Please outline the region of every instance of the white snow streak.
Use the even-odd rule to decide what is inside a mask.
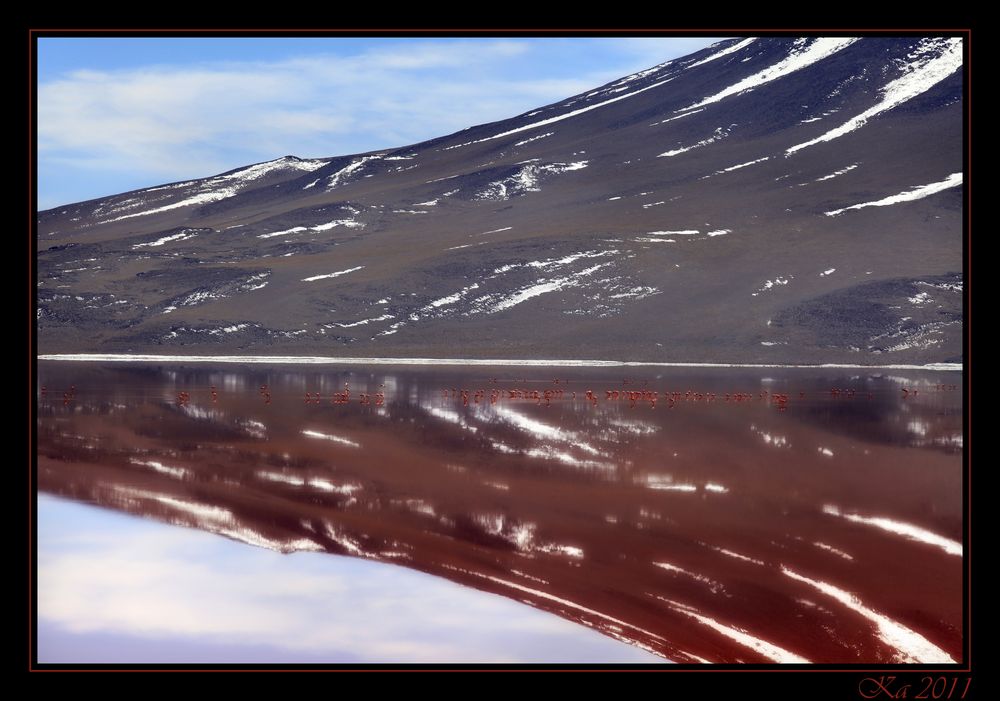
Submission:
[[[505,310],[522,303],[534,297],[550,292],[556,291],[564,287],[573,286],[577,284],[569,278],[560,278],[548,282],[540,283],[528,288],[519,291],[510,297],[500,300],[493,308],[492,312],[497,312]]]
[[[130,214],[120,216],[106,220],[100,223],[109,223],[117,221],[140,216],[144,216],[189,206],[208,203],[228,198],[237,194],[237,189],[232,187],[201,193],[177,202],[152,209]]]
[[[917,200],[963,184],[963,173],[952,173],[945,180],[916,187],[904,192],[884,198],[880,200],[852,205],[848,207],[825,212],[826,216],[836,216],[846,211],[872,207],[886,206],[904,202]]]
[[[708,145],[726,137],[734,124],[727,128],[718,127],[714,132],[713,136],[709,137],[690,146],[677,148],[660,154],[656,157],[672,157],[688,151]]]
[[[554,132],[549,132],[547,133],[531,137],[521,141],[514,144],[514,146],[521,146],[526,144],[540,139],[545,138],[554,134]]]
[[[177,202],[159,207],[113,218],[101,223],[107,223],[135,217],[149,215],[183,207],[208,203],[235,196],[246,183],[258,179],[266,174],[275,170],[290,168],[298,170],[310,171],[325,165],[327,161],[301,161],[288,158],[280,158],[270,161],[254,165],[226,175],[217,176],[201,182],[199,186],[204,189],[200,192]],[[198,181],[190,181],[167,187],[171,189],[192,184]],[[154,188],[144,192],[149,192],[166,188]],[[224,187],[217,188],[220,184]]]
[[[339,185],[343,179],[348,177],[362,168],[366,162],[379,159],[382,155],[375,155],[371,156],[365,156],[357,159],[328,177],[327,186],[328,191],[333,189]]]
[[[276,237],[308,230],[308,227],[298,226],[289,229],[271,233],[259,235],[258,238],[266,239],[269,238]]]
[[[495,139],[543,126],[570,118],[578,115],[625,99],[660,86],[674,79],[669,78],[638,90],[560,115],[526,125],[491,136],[457,145],[447,147],[443,150],[449,150]]]
[[[726,168],[719,170],[714,174],[720,174],[730,172],[750,166],[759,163],[769,160],[770,156],[766,156],[761,158],[744,163],[739,164]]]
[[[385,314],[378,317],[370,318],[351,323],[336,323],[332,325],[341,328],[349,328],[367,324],[371,322],[376,322],[388,320],[394,318],[394,316],[390,314]]]
[[[156,247],[161,246],[169,242],[183,240],[194,237],[196,235],[186,232],[182,232],[180,233],[163,237],[152,242],[137,244],[132,246],[133,249],[145,247]]]
[[[680,111],[684,112],[716,102],[730,96],[748,91],[807,67],[843,49],[857,41],[857,38],[817,38],[802,49],[794,48],[786,58],[773,65],[738,82]]]
[[[511,230],[513,228],[510,226],[505,227],[484,232],[475,235],[479,236]]]
[[[335,278],[364,268],[366,266],[357,266],[349,269],[332,273],[318,275],[302,279],[302,281],[310,282],[322,279]]]
[[[868,120],[901,104],[925,92],[952,74],[962,66],[962,38],[936,38],[923,40],[916,50],[907,57],[911,62],[905,65],[903,75],[885,85],[882,91],[882,100],[872,107],[837,127],[814,139],[792,147],[785,151],[786,157],[804,148],[840,137],[864,126]]]
[[[649,125],[650,126],[656,126],[672,121],[686,117],[704,111],[704,107],[700,109],[693,110],[669,118]]]
[[[733,53],[742,49],[754,42],[757,38],[749,38],[732,45],[729,47],[685,67],[685,70],[701,65]]]
[[[363,228],[364,224],[355,221],[351,219],[343,219],[341,220],[337,220],[311,227],[310,230],[318,232],[326,231],[338,226],[344,226],[350,228]]]
[[[581,161],[569,163],[555,163],[539,165],[529,161],[516,173],[501,180],[492,182],[476,195],[476,199],[481,200],[485,199],[499,201],[508,200],[511,196],[527,192],[535,192],[540,191],[538,184],[539,178],[544,174],[560,174],[565,172],[583,169],[588,166],[588,161]]]
[[[820,182],[828,180],[847,173],[856,168],[860,165],[858,163],[854,163],[841,170],[839,170],[827,175],[816,179],[814,182]]]
[[[427,306],[434,308],[449,305],[459,301],[468,292],[479,287],[478,283],[473,283],[473,284],[451,295],[433,301]]]

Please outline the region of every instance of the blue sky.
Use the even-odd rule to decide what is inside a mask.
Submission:
[[[197,178],[288,154],[306,157],[334,156],[409,144],[514,115],[586,90],[622,76],[707,46],[718,38],[524,38],[41,38],[38,47],[38,192],[40,209],[183,179]]]

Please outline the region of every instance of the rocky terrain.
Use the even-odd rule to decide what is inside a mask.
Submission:
[[[39,353],[147,353],[599,359],[687,362],[872,364],[962,362],[963,294],[963,48],[960,38],[734,38],[525,114],[399,149],[325,158],[287,156],[203,179],[174,183],[47,210],[38,214],[37,316]]]

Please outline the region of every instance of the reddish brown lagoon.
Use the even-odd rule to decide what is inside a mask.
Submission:
[[[342,368],[150,366],[41,362],[39,370],[38,487],[42,491],[209,532],[283,552],[314,550],[391,562],[530,604],[678,662],[944,663],[962,659],[962,452],[961,375],[947,372],[790,369],[376,368],[370,372]]]

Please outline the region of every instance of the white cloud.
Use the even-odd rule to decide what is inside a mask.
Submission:
[[[510,116],[586,90],[677,54],[676,40],[608,40],[617,50],[615,65],[555,79],[527,69],[531,61],[544,62],[546,52],[532,39],[469,39],[370,49],[354,55],[309,55],[276,60],[131,67],[117,70],[77,70],[40,83],[38,93],[39,193],[43,203],[52,203],[54,182],[70,179],[67,168],[84,179],[98,173],[142,174],[149,186],[171,180],[203,177],[246,164],[288,154],[310,157],[334,156],[405,145]],[[514,70],[503,67],[513,61],[522,61]]]
[[[635,56],[640,62],[651,66],[665,61],[674,56],[683,56],[703,49],[708,43],[722,40],[705,37],[648,37],[641,40],[629,39],[619,39],[617,45],[621,51]]]
[[[228,161],[227,151],[243,151],[250,143],[261,160],[292,152],[305,156],[323,156],[354,152],[345,137],[358,135],[371,148],[398,146],[426,137],[427,124],[435,124],[440,135],[490,118],[506,106],[534,106],[533,98],[553,91],[552,81],[467,81],[466,74],[474,65],[526,50],[515,41],[426,46],[404,53],[398,51],[370,52],[354,57],[310,57],[267,63],[219,64],[213,67],[166,67],[111,71],[78,71],[39,86],[39,155],[99,168],[144,169],[166,178],[210,175],[191,166],[219,170],[247,163],[244,155]],[[458,82],[450,82],[445,74],[432,81],[414,79],[413,72],[461,66]],[[585,81],[567,81],[565,90],[585,87]]]

